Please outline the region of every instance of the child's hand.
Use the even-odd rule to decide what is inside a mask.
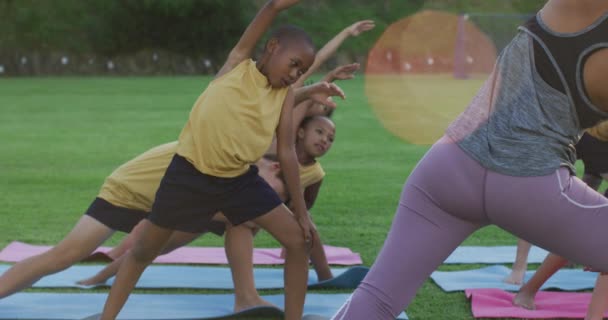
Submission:
[[[360,21],[353,24],[347,28],[348,34],[351,36],[357,36],[362,33],[369,30],[373,29],[375,26],[375,22],[372,20],[362,20],[364,21]]]
[[[358,63],[350,63],[352,64],[343,65],[336,68],[331,71],[326,78],[330,82],[336,80],[346,80],[354,78],[354,73],[360,68],[360,64]]]
[[[303,214],[298,215],[297,221],[301,228],[302,228],[305,240],[309,247],[313,246],[312,240],[313,238],[313,233],[317,231],[316,230],[310,219],[309,214],[306,212]]]
[[[321,104],[330,108],[334,108],[337,106],[331,97],[334,96],[338,96],[345,100],[345,95],[341,88],[335,84],[326,82],[320,82],[315,84],[311,88],[311,92],[309,98],[315,102]]]
[[[281,11],[286,9],[300,2],[300,0],[271,0],[270,2],[277,11]]]

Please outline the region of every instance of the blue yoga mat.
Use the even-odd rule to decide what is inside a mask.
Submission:
[[[462,291],[469,289],[496,288],[511,291],[518,291],[521,286],[504,283],[503,279],[510,274],[511,270],[504,266],[498,265],[478,269],[462,271],[436,271],[432,273],[431,277],[437,285],[447,292]],[[593,272],[587,272],[580,269],[561,269],[544,284],[540,289],[557,289],[565,291],[576,291],[594,288],[597,273]],[[525,281],[531,278],[535,271],[527,271],[524,280]]]
[[[117,319],[125,320],[171,320],[219,319],[236,316],[232,311],[234,298],[231,294],[212,295],[158,294],[132,294]],[[4,299],[0,300],[0,319],[29,319],[66,320],[92,318],[102,310],[107,294],[36,293],[19,293]],[[331,318],[348,298],[349,294],[307,294],[304,314],[314,319],[313,315]],[[241,314],[245,317],[260,316],[274,316],[281,317],[283,311],[268,307],[251,309]],[[283,308],[284,295],[270,295],[263,298],[269,301]],[[397,319],[407,319],[406,315],[402,312]]]
[[[203,289],[234,289],[230,269],[225,267],[179,266],[172,266],[152,265],[147,268],[135,287],[145,289],[168,288]],[[93,265],[76,265],[56,274],[45,277],[35,283],[33,287],[40,288],[78,288],[85,289],[111,286],[114,278],[109,279],[107,283],[94,286],[80,286],[76,282],[94,275],[103,268],[103,266]],[[315,273],[312,269],[309,274],[309,288],[314,289],[330,288],[343,289],[355,289],[367,273],[368,268],[361,266],[347,268],[332,268],[333,279],[319,282]],[[278,289],[283,288],[283,269],[255,268],[254,273],[256,288],[261,289]],[[0,265],[0,274],[6,271],[11,266],[5,265]]]
[[[514,262],[516,255],[516,246],[494,246],[490,247],[474,246],[459,246],[444,262],[444,264],[489,264],[512,263]],[[532,245],[528,258],[528,263],[541,263],[545,258],[548,253],[546,250],[533,246]]]

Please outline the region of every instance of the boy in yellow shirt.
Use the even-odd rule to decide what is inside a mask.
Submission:
[[[297,0],[270,0],[259,12],[230,53],[225,64],[194,105],[188,120],[179,137],[178,149],[161,182],[149,219],[152,223],[147,224],[121,266],[104,307],[101,319],[115,319],[143,271],[162,250],[174,230],[192,232],[208,226],[216,213],[221,212],[234,226],[252,220],[272,235],[286,248],[285,277],[285,319],[301,319],[307,284],[308,255],[313,229],[301,194],[292,128],[293,92],[290,87],[312,64],[314,57],[314,47],[310,38],[306,33],[296,27],[282,27],[275,32],[267,43],[260,61],[254,62],[250,58],[255,45],[279,12],[297,3]],[[272,189],[259,176],[256,168],[249,165],[259,159],[270,146],[275,131],[277,135],[278,156],[295,211],[293,215]]]

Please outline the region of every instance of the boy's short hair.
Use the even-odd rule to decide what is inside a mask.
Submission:
[[[312,48],[315,49],[315,46],[313,41],[309,34],[301,28],[293,25],[283,25],[274,30],[271,34],[269,39],[273,38],[277,39],[279,43],[303,42],[307,44]]]

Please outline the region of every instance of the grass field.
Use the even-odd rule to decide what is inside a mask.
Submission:
[[[187,118],[191,105],[211,78],[205,77],[158,77],[154,78],[32,78],[0,80],[0,135],[2,142],[0,165],[0,246],[16,240],[37,244],[55,244],[69,231],[96,195],[104,179],[114,168],[151,147],[176,139]],[[341,83],[349,99],[341,103],[334,117],[337,127],[336,142],[327,156],[321,160],[327,174],[316,205],[312,212],[324,242],[332,245],[349,247],[361,254],[365,265],[372,264],[387,234],[403,183],[414,166],[429,147],[406,143],[385,130],[369,106],[365,94],[363,78]],[[427,280],[407,312],[411,319],[471,319],[470,305],[463,293],[444,293],[431,281]],[[516,239],[495,227],[487,227],[472,235],[465,243],[469,245],[515,245]],[[206,235],[192,245],[222,245],[222,239]],[[256,246],[269,247],[278,245],[268,235],[262,234],[256,238]],[[441,266],[443,270],[466,269],[480,266]],[[116,244],[122,236],[118,234],[109,241],[110,246]]]

